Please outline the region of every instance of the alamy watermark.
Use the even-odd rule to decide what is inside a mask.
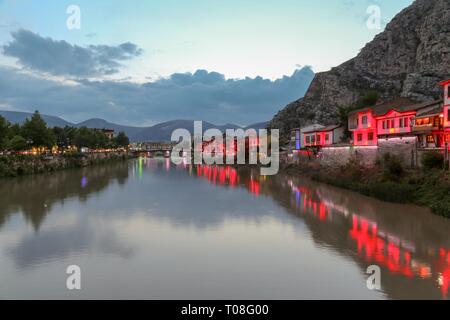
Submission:
[[[367,8],[366,12],[369,16],[366,22],[366,25],[368,29],[373,30],[381,30],[382,27],[381,22],[382,24],[381,13],[381,8],[377,5],[371,5]]]
[[[80,30],[81,28],[81,10],[79,6],[77,5],[69,5],[66,10],[66,12],[69,16],[66,21],[66,25],[68,30]]]
[[[194,121],[194,133],[193,137],[187,129],[178,129],[173,132],[171,140],[177,143],[172,150],[171,159],[174,164],[179,165],[183,163],[194,164],[220,165],[225,164],[229,165],[240,164],[261,165],[261,175],[268,176],[277,174],[279,170],[279,130],[275,129],[270,130],[270,136],[267,129],[260,129],[258,133],[256,129],[227,129],[225,133],[217,129],[209,129],[203,132],[202,121]]]
[[[375,265],[370,265],[367,269],[366,273],[370,275],[366,281],[367,287],[370,290],[381,290],[381,270],[379,266]]]
[[[67,267],[66,272],[69,275],[66,280],[66,288],[69,290],[81,290],[81,268],[77,265],[72,265]]]

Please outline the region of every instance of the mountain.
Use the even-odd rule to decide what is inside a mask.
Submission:
[[[170,141],[171,139],[172,132],[177,129],[186,129],[192,134],[194,130],[194,120],[175,120],[158,124],[150,127],[137,127],[121,125],[109,122],[103,119],[96,118],[87,120],[78,124],[69,122],[59,117],[45,115],[41,115],[49,127],[57,126],[62,127],[66,126],[96,128],[112,129],[116,132],[125,132],[132,142],[143,141]],[[0,111],[0,115],[12,123],[18,123],[22,124],[27,118],[29,119],[34,114],[25,112],[5,111]],[[203,127],[203,131],[213,128],[217,128],[223,132],[227,129],[236,129],[241,127],[235,124],[217,125],[204,121],[202,125]],[[266,127],[267,123],[259,123],[248,127],[257,129]]]
[[[170,141],[171,139],[172,132],[178,129],[187,129],[192,135],[194,132],[194,120],[175,120],[173,121],[165,122],[145,129],[136,134],[133,138],[137,141],[147,141],[151,136],[151,140],[156,141]],[[216,125],[208,122],[203,121],[202,126],[203,131],[213,128],[220,129],[224,134],[226,129],[236,129],[241,127],[233,124],[220,125]]]
[[[245,130],[249,129],[253,129],[257,130],[261,129],[265,129],[269,126],[269,122],[265,121],[267,122],[262,122],[249,125],[243,129],[245,129]]]
[[[99,128],[112,129],[116,132],[125,132],[125,133],[132,141],[134,136],[138,134],[140,132],[146,129],[145,127],[140,127],[126,126],[113,123],[107,121],[103,119],[95,118],[94,119],[90,119],[77,124],[74,126],[80,127],[95,128]]]
[[[450,78],[450,0],[417,0],[411,5],[402,11],[387,25],[386,29],[365,46],[356,57],[329,71],[317,74],[304,97],[290,104],[278,113],[270,123],[270,128],[277,128],[281,130],[282,137],[286,140],[290,129],[318,122],[326,125],[338,122],[337,112],[340,106],[347,106],[355,104],[362,95],[369,90],[376,90],[380,95],[380,102],[385,102],[399,96],[406,97],[419,101],[428,101],[442,96],[441,89],[437,84],[439,81]]]
[[[24,112],[8,111],[4,111],[0,110],[0,116],[2,116],[12,123],[17,123],[21,124],[25,122],[26,119],[30,119],[31,118],[33,114],[31,113]],[[69,126],[73,126],[75,125],[71,123],[58,117],[46,115],[41,115],[42,117],[49,127],[53,127],[57,126],[59,127],[63,127],[67,125]]]

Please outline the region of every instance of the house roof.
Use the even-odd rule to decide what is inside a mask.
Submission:
[[[332,131],[336,129],[341,127],[341,125],[331,125],[329,126],[325,126],[327,127],[320,128],[313,130],[302,132],[305,133],[322,132],[327,132]]]
[[[440,100],[430,101],[426,102],[418,103],[408,98],[404,98],[400,97],[392,101],[387,102],[376,105],[373,107],[369,107],[362,109],[356,110],[350,113],[349,115],[361,112],[372,110],[374,116],[381,116],[386,115],[389,111],[394,110],[398,112],[417,111],[424,109],[427,109],[423,112],[427,112],[429,108],[433,109],[438,108],[442,105],[442,99]]]
[[[349,115],[361,112],[372,110],[374,115],[377,116],[385,115],[387,113],[392,110],[395,110],[401,112],[409,111],[414,110],[413,106],[417,105],[417,102],[408,98],[399,97],[391,101],[386,102],[378,104],[372,107],[368,107],[356,110],[349,113]]]
[[[442,110],[443,104],[442,106],[443,101],[441,100],[438,100],[434,101],[427,106],[424,107],[419,110],[418,111],[416,115],[417,118],[423,118],[437,115],[441,113],[442,113],[443,109]]]
[[[439,85],[444,86],[448,84],[450,84],[450,79],[446,80],[445,80],[439,83]]]
[[[321,124],[315,123],[317,124],[314,124],[299,128],[295,128],[290,131],[302,131],[302,132],[314,130],[326,127]]]

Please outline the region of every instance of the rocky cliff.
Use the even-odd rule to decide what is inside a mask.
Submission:
[[[375,90],[379,92],[381,101],[387,101],[397,96],[407,97],[420,101],[432,100],[440,96],[441,90],[437,84],[441,80],[450,78],[450,0],[416,0],[412,5],[402,11],[389,23],[384,31],[376,36],[373,41],[367,44],[356,57],[329,71],[316,74],[304,98],[298,100],[290,104],[278,113],[270,123],[270,128],[279,128],[285,138],[290,129],[315,122],[319,122],[327,125],[337,122],[337,111],[340,106],[348,106],[354,104],[366,90]]]

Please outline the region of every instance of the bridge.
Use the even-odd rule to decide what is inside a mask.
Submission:
[[[136,155],[144,156],[149,157],[159,156],[170,157],[173,148],[175,144],[168,142],[144,142],[138,143],[133,144],[131,151]]]

